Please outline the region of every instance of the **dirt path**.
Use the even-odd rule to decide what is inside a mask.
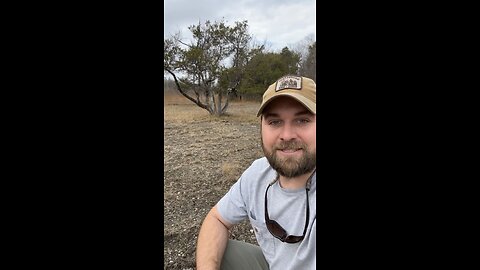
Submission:
[[[260,145],[259,134],[259,123],[255,115],[259,103],[234,103],[229,110],[230,116],[218,118],[211,118],[206,111],[186,102],[175,103],[165,104],[164,115],[164,249],[164,269],[195,269],[195,251],[198,232],[202,221],[208,212],[228,190],[246,168],[256,159],[263,156]],[[231,238],[237,239],[256,244],[255,237],[248,222],[244,222],[232,230]]]

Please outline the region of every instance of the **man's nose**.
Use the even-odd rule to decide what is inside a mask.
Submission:
[[[280,139],[282,140],[289,141],[296,138],[297,137],[295,128],[291,125],[289,124],[285,124],[283,127],[280,135]]]

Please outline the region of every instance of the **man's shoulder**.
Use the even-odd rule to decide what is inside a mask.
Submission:
[[[250,166],[246,171],[258,171],[269,170],[273,170],[270,165],[266,157],[262,157],[255,160],[254,160]]]
[[[265,157],[263,157],[253,161],[251,165],[245,170],[243,174],[243,178],[247,181],[256,183],[259,179],[266,179],[266,177],[270,177],[271,175],[275,175],[275,171],[274,170],[270,165],[268,161]]]

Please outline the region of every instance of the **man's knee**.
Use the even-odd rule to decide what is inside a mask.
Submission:
[[[221,268],[222,269],[234,270],[247,269],[251,270],[256,269],[264,270],[268,269],[268,264],[265,259],[262,252],[260,247],[252,244],[235,240],[230,239],[228,242],[222,261]]]

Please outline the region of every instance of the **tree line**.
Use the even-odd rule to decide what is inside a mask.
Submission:
[[[292,74],[309,77],[316,81],[316,41],[310,40],[305,44],[294,49],[284,47],[280,52],[273,52],[266,49],[266,44],[256,44],[248,31],[248,21],[235,22],[231,27],[224,20],[212,22],[208,21],[188,27],[193,37],[189,43],[182,40],[180,34],[176,34],[164,40],[164,70],[166,74],[170,74],[173,79],[164,81],[164,87],[173,87],[186,98],[207,111],[212,115],[221,115],[227,112],[230,99],[245,96],[260,99],[267,87],[278,78],[287,74]]]

